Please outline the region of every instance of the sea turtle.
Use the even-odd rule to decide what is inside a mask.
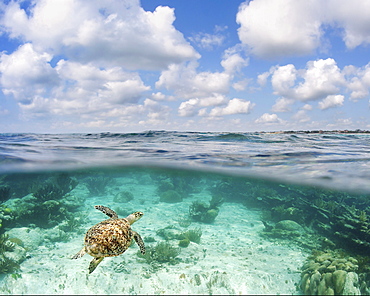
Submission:
[[[89,264],[89,273],[92,273],[100,262],[106,257],[110,257],[117,256],[125,252],[131,244],[132,239],[134,239],[138,245],[142,254],[145,254],[145,247],[142,239],[140,235],[131,229],[131,225],[143,216],[143,212],[136,212],[131,214],[125,218],[120,219],[116,213],[111,209],[104,206],[98,205],[94,207],[105,214],[110,217],[110,218],[99,223],[90,228],[85,235],[84,246],[77,254],[72,257],[72,259],[78,259],[87,253],[95,258]]]

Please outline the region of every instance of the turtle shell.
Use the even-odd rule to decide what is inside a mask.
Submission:
[[[105,220],[95,225],[88,230],[85,236],[85,245],[87,253],[94,257],[110,257],[117,256],[123,253],[127,250],[131,243],[133,236],[130,223],[125,219],[111,219]]]

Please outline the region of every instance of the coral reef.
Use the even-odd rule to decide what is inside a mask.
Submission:
[[[121,203],[126,203],[134,199],[134,195],[131,192],[127,191],[124,191],[117,193],[113,199],[114,202]]]
[[[178,244],[180,247],[185,248],[189,246],[190,242],[191,241],[187,238],[180,240]]]
[[[87,218],[87,214],[85,214],[79,213],[81,214],[76,214],[72,215],[68,218],[58,225],[59,229],[66,233],[69,233],[76,232],[80,234],[84,233],[85,231],[86,230],[81,227],[84,223],[86,223]]]
[[[169,190],[164,192],[159,193],[160,199],[161,202],[174,203],[180,202],[184,199],[182,197],[177,191],[173,190]]]
[[[8,186],[0,186],[0,201],[3,202],[9,199],[11,195],[10,194],[10,187]]]
[[[79,182],[74,178],[65,173],[55,173],[57,174],[42,175],[30,179],[35,182],[27,185],[31,193],[20,198],[14,197],[4,202],[0,211],[0,220],[5,222],[7,227],[29,226],[32,225],[47,228],[52,227],[62,222],[67,219],[73,219],[74,213],[78,208],[77,204],[82,204],[83,198],[70,192],[75,189]],[[39,184],[34,180],[45,180]],[[13,184],[11,179],[6,178],[9,183]],[[15,175],[15,181],[20,176]]]
[[[20,263],[24,261],[26,257],[26,252],[24,248],[16,243],[9,240],[9,235],[3,233],[0,237],[0,273],[3,274],[8,273],[12,273],[20,269]]]
[[[170,225],[166,227],[165,228],[157,230],[156,234],[160,236],[166,240],[182,239],[184,238],[182,235],[182,231],[172,225]]]
[[[63,196],[62,190],[57,186],[53,184],[49,183],[51,184],[47,184],[39,186],[38,188],[33,191],[33,196],[37,198],[39,201],[58,200],[62,198]]]
[[[157,174],[152,174],[151,177],[157,184],[157,188],[156,193],[161,197],[164,192],[171,191],[175,190],[180,196],[181,200],[187,197],[192,193],[199,192],[202,188],[201,183],[203,179],[194,175],[194,173],[180,172],[173,171],[173,172],[161,172]]]
[[[322,252],[316,251],[307,260],[302,269],[300,286],[303,293],[307,295],[361,295],[359,285],[359,278],[357,273],[358,267],[358,260],[349,256],[344,256],[336,252]]]
[[[31,174],[16,173],[12,174],[7,174],[2,176],[2,182],[3,186],[6,186],[10,188],[12,198],[20,198],[30,193],[36,184],[40,184],[44,183],[48,181],[50,175],[46,173],[35,173]]]
[[[145,255],[141,254],[139,250],[137,254],[139,258],[144,258],[146,262],[150,264],[161,263],[175,264],[179,262],[176,257],[180,254],[180,248],[173,247],[169,242],[158,242],[154,247],[150,246],[146,248],[146,251]]]
[[[64,173],[62,173],[57,175],[50,178],[47,182],[40,185],[34,184],[31,191],[36,198],[40,201],[55,200],[59,200],[61,199],[78,185],[78,181],[75,179]]]
[[[157,235],[161,236],[162,237],[166,240],[179,240],[178,245],[181,247],[186,247],[192,242],[199,244],[202,234],[202,232],[200,228],[192,229],[186,231],[182,231],[175,227],[171,225],[157,231]]]
[[[198,229],[194,229],[188,230],[186,231],[181,233],[179,237],[181,239],[186,239],[192,242],[199,244],[200,243],[201,235],[202,237],[202,232],[200,228],[196,228]]]
[[[91,176],[84,179],[84,182],[86,186],[90,193],[90,194],[98,196],[103,195],[105,194],[107,186],[112,184],[112,179],[103,175],[100,175],[96,176]]]
[[[208,205],[205,203],[197,201],[195,201],[190,205],[189,210],[189,214],[191,218],[195,221],[206,223],[212,223],[215,219],[217,216],[219,212],[219,208],[214,205],[215,204],[209,203]]]
[[[13,209],[12,214],[12,220],[9,220],[8,224],[12,227],[23,226],[35,225],[43,228],[47,228],[52,227],[73,216],[74,214],[69,211],[63,199],[58,201],[56,200],[48,200],[40,202],[34,196],[30,194],[22,198],[11,199],[7,202],[7,206]]]
[[[190,218],[189,220],[189,217],[179,217],[177,220],[177,221],[179,225],[180,226],[184,228],[186,228],[190,226],[192,222]]]
[[[265,226],[265,229],[261,236],[268,237],[278,238],[289,239],[293,239],[296,237],[300,237],[303,233],[304,235],[304,229],[299,224],[294,221],[290,220],[283,220],[278,222],[275,226],[271,226],[266,223],[268,222],[263,221]]]

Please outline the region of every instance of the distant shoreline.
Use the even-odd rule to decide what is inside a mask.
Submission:
[[[269,132],[261,131],[260,133],[282,134],[370,134],[370,131],[368,130],[363,130],[358,129],[354,130],[311,130],[285,131],[275,131]]]

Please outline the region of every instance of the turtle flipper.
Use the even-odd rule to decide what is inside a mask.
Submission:
[[[140,251],[144,256],[145,252],[146,252],[144,243],[141,237],[138,233],[133,231],[133,236],[140,249]]]
[[[89,274],[90,274],[95,270],[98,265],[104,258],[105,257],[97,257],[99,258],[95,258],[90,262],[89,267]]]
[[[109,208],[101,205],[97,205],[93,207],[96,207],[94,208],[101,211],[105,214],[111,218],[116,219],[118,218],[118,216],[116,212]]]
[[[84,246],[78,253],[74,255],[71,259],[76,259],[80,258],[86,254],[86,251]]]

